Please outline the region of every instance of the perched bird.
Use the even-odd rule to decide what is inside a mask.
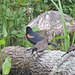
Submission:
[[[30,27],[27,27],[26,30],[26,36],[29,42],[33,44],[34,45],[38,42],[44,39],[44,38],[37,33],[33,31]],[[48,41],[48,45],[52,45],[57,46],[59,45],[49,42]]]
[[[47,37],[42,40],[36,43],[32,48],[26,50],[32,50],[32,54],[33,54],[35,50],[37,55],[38,53],[44,51],[48,46],[48,38]]]
[[[68,49],[68,50],[64,55],[63,53],[62,57],[70,52],[75,50],[75,44],[71,45]]]

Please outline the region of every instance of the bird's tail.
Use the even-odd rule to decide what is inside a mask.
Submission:
[[[51,45],[58,46],[58,45],[51,42],[48,42],[48,45]]]

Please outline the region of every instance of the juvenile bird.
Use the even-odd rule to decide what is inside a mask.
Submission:
[[[27,27],[26,30],[26,36],[29,42],[33,44],[34,45],[38,42],[44,39],[44,38],[37,33],[33,31],[30,27]],[[48,42],[48,45],[51,45],[58,46],[58,45],[51,42]]]
[[[32,50],[32,54],[33,54],[35,50],[37,55],[38,53],[44,51],[48,46],[48,38],[47,37],[42,40],[36,43],[32,48],[26,50]]]
[[[64,55],[63,53],[62,57],[70,52],[75,50],[75,44],[71,45],[68,49],[68,50]]]

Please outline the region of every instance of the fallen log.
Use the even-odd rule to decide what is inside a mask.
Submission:
[[[28,51],[27,50],[27,49],[23,47],[15,46],[9,46],[11,47],[7,47],[5,48],[6,54],[6,56],[9,56],[11,60],[12,65],[11,69],[11,73],[13,73],[9,75],[59,75],[57,74],[64,75],[74,75],[75,73],[75,53],[73,52],[68,53],[70,54],[65,55],[65,57],[61,58],[61,56],[66,52],[63,52],[59,50],[55,51],[54,49],[54,51],[50,51],[46,50],[44,52],[40,53],[38,53],[42,56],[38,57],[35,52],[32,56],[31,51],[32,50]],[[3,58],[4,56],[4,51],[2,48]],[[0,64],[0,71],[1,69],[1,62]]]

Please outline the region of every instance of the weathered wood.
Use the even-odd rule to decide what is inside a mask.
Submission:
[[[12,69],[15,69],[15,71],[10,71],[15,73],[13,74],[16,75],[24,75],[24,74],[27,75],[27,74],[24,73],[26,72],[26,68],[27,70],[28,68],[27,73],[31,72],[30,73],[33,75],[49,75],[49,73],[51,73],[50,75],[52,75],[52,73],[55,73],[54,75],[58,75],[56,74],[61,73],[64,75],[70,75],[68,74],[73,75],[75,74],[75,56],[74,58],[75,54],[74,52],[67,54],[69,55],[64,55],[66,56],[62,58],[60,57],[65,53],[63,52],[58,50],[56,51],[49,51],[45,50],[44,52],[40,53],[42,55],[39,57],[38,58],[35,52],[34,55],[31,55],[31,51],[27,51],[26,48],[22,47],[13,46],[7,47],[5,48],[6,52],[6,55],[9,55],[10,58],[12,63]],[[65,57],[66,60],[65,61],[67,62],[63,62]],[[57,66],[56,70],[54,70],[55,66]],[[2,51],[4,55],[3,48],[2,50]],[[72,56],[73,54],[73,57],[68,57],[71,56]],[[18,72],[18,73],[15,72],[19,71]],[[29,73],[28,75],[31,75]],[[1,68],[1,64],[0,66]]]
[[[19,74],[21,71],[22,70],[22,67],[24,69],[26,68],[27,69],[28,68],[28,63],[29,63],[30,59],[32,60],[32,58],[31,55],[29,53],[27,53],[26,49],[24,47],[19,47],[19,46],[10,46],[10,47],[6,47],[5,50],[6,51],[6,56],[9,56],[11,60],[12,63],[12,68],[14,73],[15,72],[15,73],[18,72],[18,70],[19,70]],[[2,49],[3,62],[4,61],[4,50]],[[0,70],[1,70],[1,62],[0,62]],[[18,73],[13,75],[19,75]],[[2,60],[0,59],[0,61]],[[1,55],[0,55],[1,56]],[[29,56],[30,56],[30,57]],[[15,69],[15,70],[14,70]],[[20,69],[20,70],[19,69]],[[12,72],[12,71],[11,71]]]

